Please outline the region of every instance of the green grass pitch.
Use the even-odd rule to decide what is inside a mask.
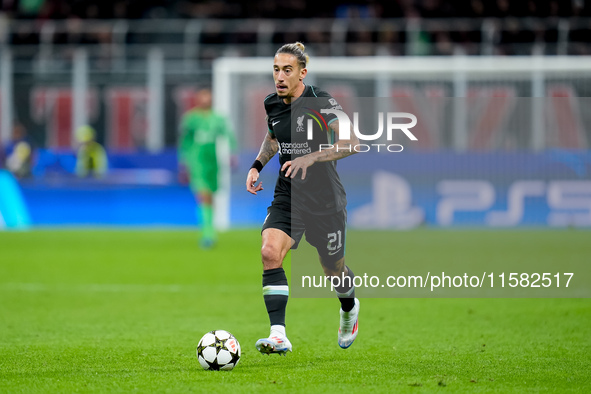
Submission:
[[[286,357],[260,355],[254,348],[255,340],[268,334],[268,320],[261,295],[260,236],[258,230],[233,231],[221,235],[217,249],[202,252],[197,246],[197,233],[185,230],[155,231],[111,230],[40,230],[18,233],[0,233],[0,393],[98,392],[325,392],[591,392],[591,304],[590,299],[362,299],[359,337],[350,349],[344,351],[337,346],[338,300],[290,298],[287,315],[288,333],[295,350]],[[417,230],[395,234],[397,258],[411,260],[418,257],[437,259],[466,245],[476,250],[491,250],[490,245],[498,245],[505,255],[517,254],[533,260],[553,254],[558,261],[591,256],[591,233],[580,231],[449,231]],[[235,335],[242,345],[242,360],[232,372],[202,371],[194,351],[202,334],[213,329],[226,329]],[[515,241],[531,245],[544,245],[524,255]]]

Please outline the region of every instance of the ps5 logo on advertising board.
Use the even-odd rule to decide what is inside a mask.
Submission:
[[[307,140],[313,140],[313,126],[315,121],[321,129],[328,131],[328,126],[324,118],[321,114],[335,114],[339,123],[339,135],[341,140],[347,140],[351,138],[351,129],[360,142],[369,142],[381,139],[385,131],[387,141],[392,141],[393,137],[395,131],[402,131],[410,141],[417,141],[416,136],[409,130],[417,125],[417,119],[415,115],[407,112],[388,112],[384,115],[383,111],[378,113],[378,129],[375,133],[365,134],[359,129],[359,112],[353,112],[353,127],[351,127],[351,121],[347,114],[340,110],[336,109],[321,109],[320,113],[310,108],[305,109],[312,111],[304,114],[310,116],[307,120]],[[399,144],[360,143],[355,145],[345,148],[332,144],[320,144],[320,150],[331,149],[344,150],[353,150],[357,152],[367,152],[371,150],[380,151],[382,150],[395,153],[403,151],[403,146]],[[302,116],[297,119],[298,126],[296,131],[303,132],[304,130],[302,125],[304,116]],[[408,120],[402,123],[401,120]]]

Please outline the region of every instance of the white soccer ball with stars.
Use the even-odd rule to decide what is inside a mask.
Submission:
[[[240,359],[241,353],[241,349],[239,343],[233,335],[227,331],[223,330],[215,330],[207,333],[201,338],[197,347],[197,355],[200,365],[206,370],[231,370],[236,366]]]

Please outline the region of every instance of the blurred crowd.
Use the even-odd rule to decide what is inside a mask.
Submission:
[[[242,28],[244,21],[252,18],[289,19],[329,18],[348,22],[344,41],[348,46],[338,55],[361,56],[384,55],[452,55],[459,44],[470,55],[483,54],[482,45],[487,39],[483,34],[483,19],[493,20],[496,25],[494,38],[487,38],[495,47],[489,54],[506,55],[526,55],[532,53],[532,44],[542,43],[546,54],[590,55],[591,51],[588,38],[591,33],[591,0],[550,0],[546,1],[526,0],[441,0],[335,1],[287,0],[280,2],[267,1],[216,0],[1,0],[4,20],[13,20],[9,30],[0,30],[0,40],[15,45],[38,45],[41,41],[48,42],[47,35],[43,40],[41,30],[47,20],[63,20],[66,27],[51,33],[49,41],[54,44],[97,44],[103,48],[101,57],[109,58],[117,28],[113,20],[150,21],[202,20],[207,22],[200,32],[198,42],[205,45],[200,57],[205,60],[219,56],[227,49],[221,46],[236,44],[243,45],[235,55],[253,56],[262,54],[242,44],[258,44],[259,25]],[[273,45],[299,40],[313,45],[316,55],[335,55],[333,43],[334,35],[329,22],[311,22],[305,25],[289,22],[276,27],[269,41]],[[181,43],[186,37],[163,28],[156,34],[127,32],[117,41],[129,44],[159,43],[164,44]],[[409,24],[396,22],[398,18],[420,22],[422,26],[415,31],[408,30]],[[569,24],[566,36],[560,32],[559,20],[575,21]],[[571,44],[561,52],[558,48],[561,35]],[[10,31],[6,36],[2,37],[2,31]],[[85,20],[92,20],[94,24],[86,24]],[[449,18],[457,18],[450,25]]]
[[[279,18],[283,19],[296,18],[413,18],[461,18],[548,17],[591,16],[591,2],[584,0],[551,0],[547,1],[525,0],[514,1],[504,0],[398,0],[385,1],[335,0],[318,1],[306,0],[287,0],[279,2],[264,0],[243,1],[239,0],[117,0],[113,1],[95,0],[1,0],[2,11],[17,19],[63,19],[72,17],[84,19],[134,19],[157,18]]]

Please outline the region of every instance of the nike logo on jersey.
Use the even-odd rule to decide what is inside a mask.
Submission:
[[[333,255],[338,254],[336,253],[340,252],[341,249],[340,248],[335,251],[333,252],[328,252],[328,255],[332,256]]]
[[[276,121],[274,121],[272,122],[272,126],[274,126],[280,122],[280,120]]]

